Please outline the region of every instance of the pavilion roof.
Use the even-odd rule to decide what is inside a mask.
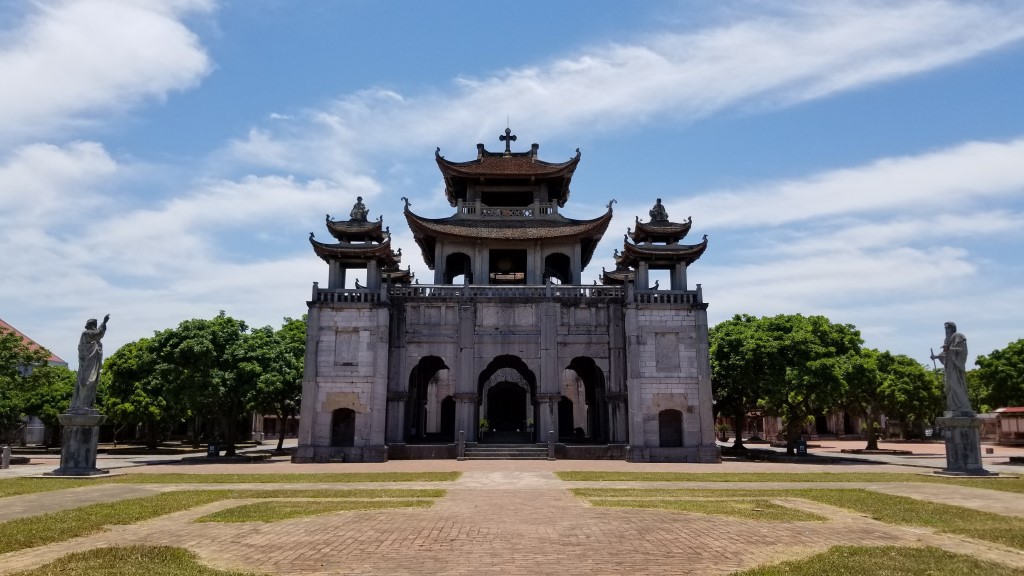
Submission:
[[[706,249],[708,244],[708,236],[704,235],[702,242],[694,245],[670,244],[666,245],[654,244],[635,244],[624,240],[624,250],[616,259],[617,268],[635,267],[639,261],[670,262],[684,262],[688,265],[699,259]]]
[[[688,217],[686,221],[681,223],[662,221],[653,221],[645,223],[641,222],[637,216],[635,223],[635,230],[628,230],[630,239],[637,243],[658,242],[663,242],[667,244],[674,244],[685,237],[691,228],[692,222],[692,217]]]
[[[575,156],[564,162],[558,163],[546,162],[537,158],[538,145],[534,144],[529,152],[493,152],[486,150],[483,144],[477,144],[478,155],[475,160],[463,162],[452,162],[440,155],[440,147],[435,152],[435,158],[446,184],[446,195],[450,205],[457,206],[457,192],[465,188],[465,180],[484,181],[489,179],[500,180],[526,180],[532,183],[538,180],[551,180],[552,198],[556,200],[560,207],[564,207],[570,193],[569,184],[581,157],[580,149],[576,150]]]
[[[369,243],[341,242],[333,244],[322,243],[316,240],[311,231],[309,240],[316,254],[327,262],[338,260],[361,261],[378,260],[383,267],[397,267],[401,260],[401,251],[397,253],[391,250],[390,236],[380,243]]]
[[[382,242],[389,233],[383,229],[382,224],[383,215],[375,221],[337,220],[331,220],[329,213],[326,217],[326,225],[329,232],[334,238],[342,242],[348,242],[369,241]]]
[[[591,220],[580,220],[565,218],[559,215],[551,217],[535,218],[479,219],[459,218],[458,216],[436,219],[425,218],[412,213],[407,203],[404,213],[415,238],[422,250],[424,259],[430,268],[434,269],[434,246],[438,238],[448,238],[466,240],[508,241],[523,240],[578,239],[581,243],[582,268],[588,264],[598,243],[606,230],[612,218],[612,210],[610,202],[606,214]]]

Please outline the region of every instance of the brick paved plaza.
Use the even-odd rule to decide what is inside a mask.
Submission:
[[[759,564],[807,556],[835,545],[929,545],[1011,565],[1024,565],[1024,553],[1011,548],[920,528],[883,524],[844,510],[802,500],[782,500],[782,504],[827,516],[828,522],[777,523],[660,510],[592,507],[569,492],[572,487],[801,488],[812,484],[741,483],[563,482],[553,474],[558,470],[725,472],[911,472],[924,470],[894,465],[812,465],[729,463],[720,465],[654,464],[590,461],[506,461],[462,462],[436,460],[365,465],[342,464],[296,465],[285,462],[243,465],[153,466],[125,469],[126,474],[178,472],[196,473],[462,471],[458,481],[435,483],[388,483],[386,487],[443,487],[448,493],[430,508],[335,513],[274,523],[191,523],[196,518],[246,501],[224,501],[56,544],[0,555],[0,575],[44,564],[69,552],[115,545],[149,544],[185,547],[213,567],[281,574],[594,574],[615,573],[658,574],[724,574]],[[66,508],[178,489],[207,489],[226,485],[92,485],[84,479],[80,488],[4,498],[0,521]],[[816,484],[820,488],[858,487],[1024,518],[1024,499],[1019,494],[938,484],[910,483]],[[273,488],[382,487],[371,483],[337,485],[277,485]]]

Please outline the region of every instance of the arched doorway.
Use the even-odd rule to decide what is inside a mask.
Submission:
[[[682,412],[674,409],[667,409],[659,412],[658,420],[659,422],[659,447],[679,447],[683,446]]]
[[[451,423],[446,425],[442,407],[444,399],[451,396],[451,384],[448,378],[448,368],[439,356],[427,356],[422,358],[410,372],[409,381],[409,390],[406,402],[406,408],[404,440],[411,443],[451,440],[443,438],[443,430],[447,425],[454,429],[454,405],[450,413]]]
[[[355,432],[355,412],[347,408],[333,410],[331,421],[331,446],[340,447],[350,447],[354,446]]]
[[[478,394],[477,419],[486,420],[487,432],[477,440],[487,443],[524,443],[533,442],[533,427],[537,418],[536,387],[536,377],[520,357],[509,355],[496,356],[480,374],[478,381]]]
[[[576,373],[582,383],[583,393],[583,398],[575,398],[574,403],[585,402],[585,412],[581,411],[582,406],[576,405],[572,412],[580,416],[575,423],[575,428],[582,428],[586,442],[601,443],[607,442],[608,434],[608,407],[605,392],[605,380],[603,372],[591,357],[577,357],[571,361],[566,369]],[[560,432],[562,427],[560,421],[559,426]]]

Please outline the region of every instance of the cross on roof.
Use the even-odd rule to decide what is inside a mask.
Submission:
[[[505,154],[510,156],[511,152],[510,145],[512,141],[517,141],[517,136],[511,134],[510,128],[506,128],[504,135],[499,135],[499,140],[505,142]]]

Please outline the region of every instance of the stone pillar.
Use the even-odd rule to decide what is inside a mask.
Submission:
[[[706,306],[695,310],[696,353],[697,373],[698,381],[697,408],[700,425],[699,462],[721,462],[720,448],[716,445],[712,401],[713,396],[711,380],[711,374]],[[742,430],[736,433],[741,434]]]
[[[539,405],[539,422],[535,423],[536,429],[542,431],[558,431],[558,419],[557,408],[561,395],[556,393],[556,394],[545,393],[536,395]]]
[[[456,403],[456,419],[455,428],[466,433],[465,441],[474,442],[478,442],[478,435],[479,423],[476,418],[476,407],[478,396],[474,393],[455,393],[453,396]]]
[[[608,420],[610,424],[608,438],[608,442],[614,444],[622,444],[628,442],[628,431],[627,424],[628,416],[626,406],[626,394],[623,392],[607,393],[608,407]]]
[[[334,260],[329,263],[329,270],[328,289],[340,289],[344,288],[346,272],[344,266],[340,261]]]
[[[106,474],[108,470],[101,470],[96,468],[99,425],[106,421],[106,416],[93,409],[89,409],[76,413],[59,414],[58,418],[64,428],[60,467],[51,473],[55,476],[88,476]]]
[[[936,425],[944,428],[946,452],[947,467],[936,474],[962,476],[982,476],[995,475],[983,469],[980,442],[980,429],[982,425],[981,419],[973,415],[956,415],[952,412],[947,412],[945,417],[936,418]]]
[[[645,292],[649,290],[649,282],[648,269],[649,271],[648,263],[644,261],[637,262],[637,266],[635,276],[635,281],[636,291]]]
[[[389,391],[387,397],[388,402],[387,407],[386,442],[390,444],[393,443],[404,443],[404,428],[405,404],[409,393],[402,391]]]
[[[298,436],[298,446],[293,454],[293,462],[313,462],[315,450],[313,444],[315,426],[318,416],[317,409],[319,390],[317,382],[321,305],[315,302],[310,302],[307,318],[306,346],[302,387]]]
[[[685,262],[677,262],[673,267],[671,277],[671,290],[687,290],[687,279],[686,274],[687,270],[687,266]]]
[[[366,279],[367,283],[366,288],[370,290],[379,290],[381,279],[380,266],[376,260],[366,262]]]

